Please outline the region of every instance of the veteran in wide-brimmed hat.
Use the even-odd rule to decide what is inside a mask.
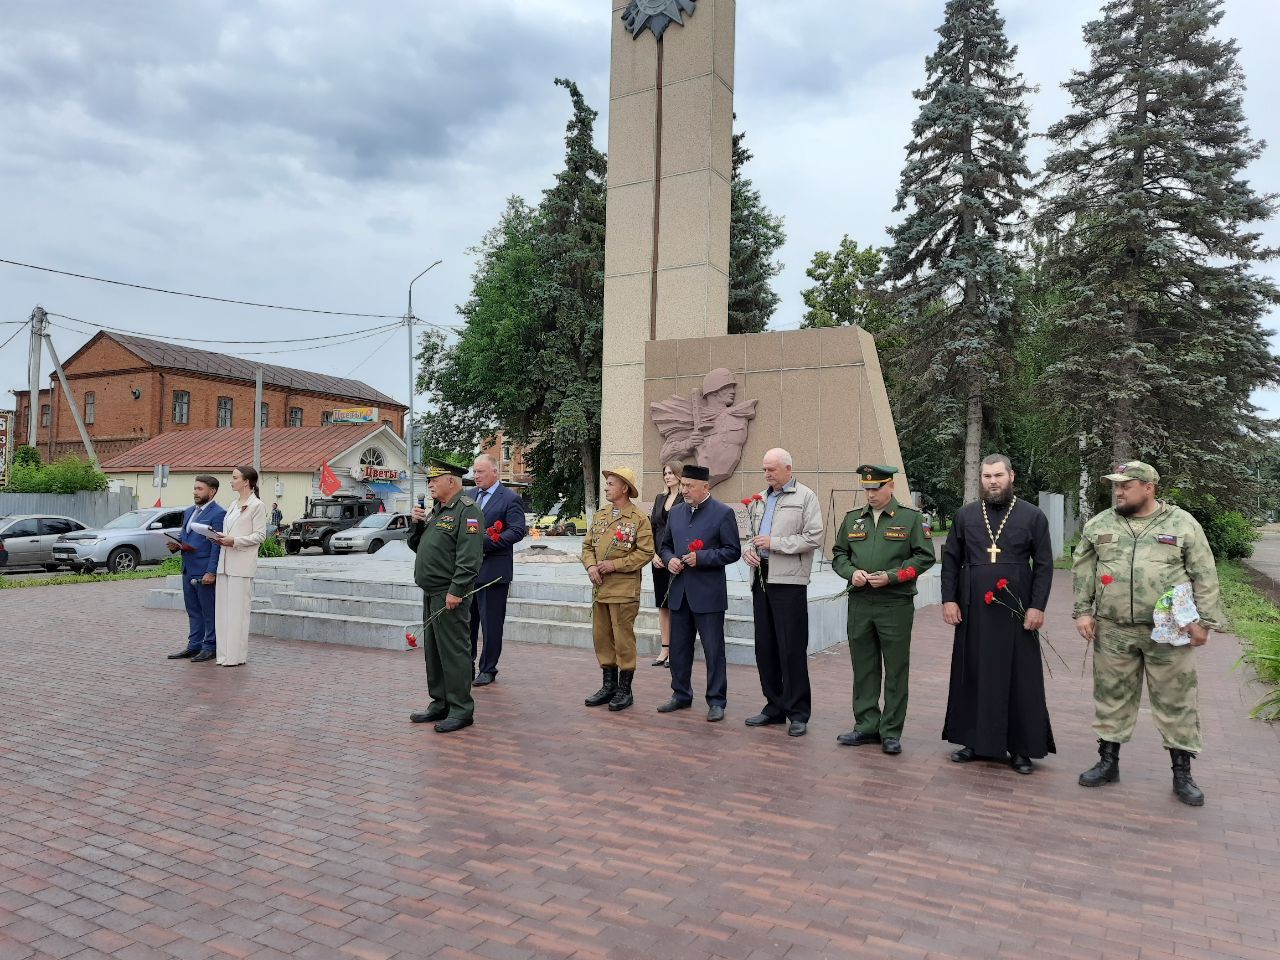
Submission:
[[[611,712],[625,709],[633,704],[632,684],[637,656],[634,623],[639,610],[643,569],[655,553],[650,519],[633,504],[632,498],[640,496],[635,474],[627,467],[602,470],[606,504],[594,514],[582,547],[582,562],[593,585],[593,638],[596,654],[603,673],[603,686],[584,701],[587,706],[608,705]]]

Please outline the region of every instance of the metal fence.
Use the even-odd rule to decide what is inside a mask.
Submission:
[[[73,494],[26,493],[12,493],[0,491],[0,516],[39,514],[66,516],[76,519],[92,528],[97,528],[126,512],[137,508],[137,499],[132,489],[125,487],[118,491],[90,492],[80,492]]]

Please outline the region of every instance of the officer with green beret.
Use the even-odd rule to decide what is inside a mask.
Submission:
[[[446,734],[473,724],[474,704],[470,691],[473,678],[469,628],[471,605],[464,599],[472,592],[483,558],[484,516],[473,500],[462,495],[462,478],[444,467],[431,467],[428,472],[428,488],[434,503],[430,513],[420,506],[413,509],[414,526],[407,544],[416,554],[414,577],[424,594],[422,639],[431,704],[426,711],[411,714],[412,723],[433,722],[435,731]]]
[[[833,545],[832,568],[849,582],[847,631],[854,675],[853,708],[856,728],[837,737],[838,743],[855,747],[878,742],[886,754],[899,754],[908,698],[909,649],[914,615],[915,580],[936,562],[930,533],[918,511],[899,504],[894,495],[894,467],[864,464],[857,469],[867,504],[846,513]],[[885,705],[880,706],[882,678]]]

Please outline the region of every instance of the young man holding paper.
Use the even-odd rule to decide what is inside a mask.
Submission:
[[[193,492],[194,503],[184,514],[180,537],[167,545],[171,553],[181,551],[183,594],[190,627],[187,648],[169,655],[169,659],[191,659],[193,663],[212,660],[216,657],[215,602],[215,584],[220,546],[192,528],[193,524],[202,524],[221,532],[225,511],[215,500],[219,485],[218,479],[210,474],[195,477]]]

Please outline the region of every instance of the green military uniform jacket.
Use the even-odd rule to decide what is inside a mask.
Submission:
[[[889,583],[880,589],[869,586],[853,587],[850,595],[879,600],[901,600],[913,597],[917,594],[916,578],[935,564],[935,557],[930,531],[924,527],[921,513],[890,498],[876,525],[870,505],[848,511],[838,531],[832,553],[832,569],[848,582],[858,568],[873,574],[882,571],[889,575]]]
[[[1088,521],[1073,555],[1074,616],[1091,615],[1122,625],[1152,625],[1155,604],[1166,591],[1181,583],[1190,583],[1201,623],[1218,630],[1225,628],[1225,615],[1221,606],[1215,560],[1202,527],[1190,514],[1176,506],[1159,501],[1157,513],[1147,517],[1124,518],[1111,508]]]
[[[483,559],[483,539],[486,535],[483,512],[471,499],[460,494],[448,505],[436,503],[425,522],[415,523],[407,544],[416,554],[414,573],[415,582],[429,595],[449,593],[460,598],[472,590]]]
[[[648,517],[631,504],[624,508],[618,517],[613,518],[613,504],[608,504],[593,515],[589,529],[584,539],[581,558],[584,567],[589,568],[607,559],[614,563],[616,571],[605,576],[595,595],[596,602],[609,603],[640,601],[643,568],[654,557],[655,547],[651,523]]]

